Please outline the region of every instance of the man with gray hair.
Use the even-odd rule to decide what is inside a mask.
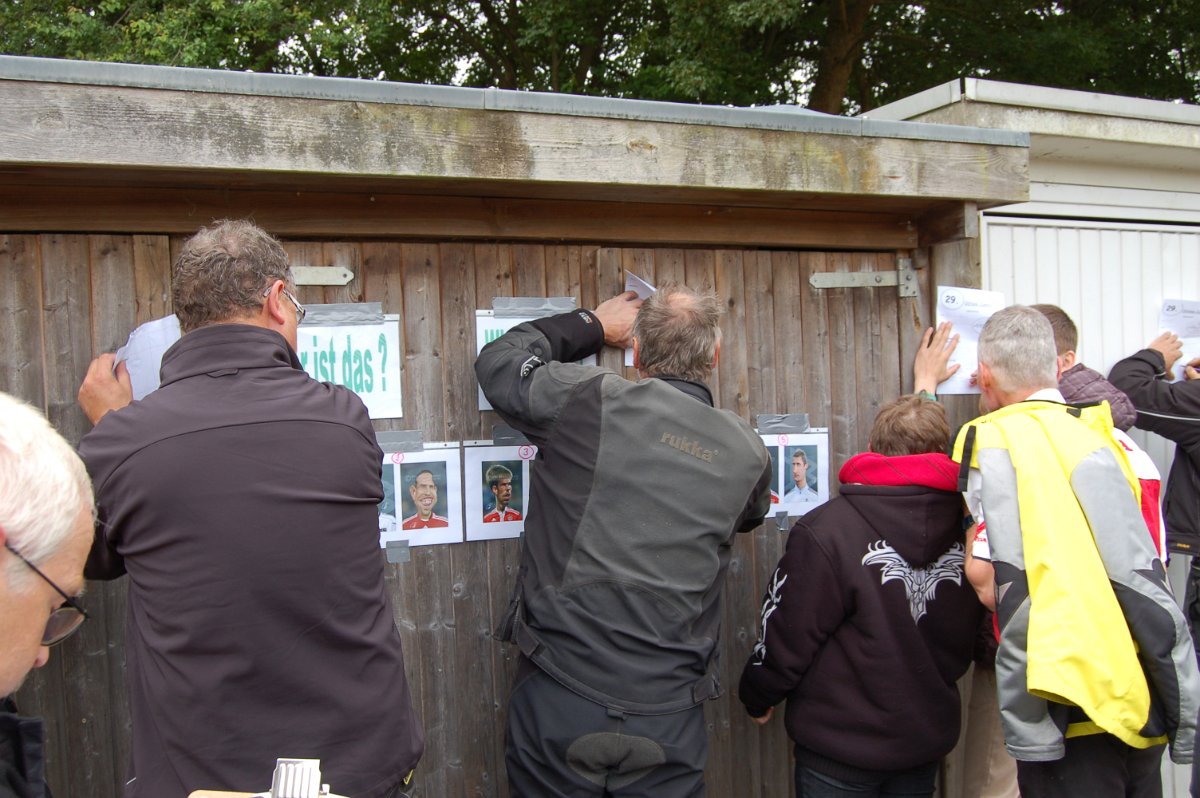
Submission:
[[[1111,434],[1112,418],[1102,406],[1068,407],[1057,389],[1059,367],[1051,323],[1033,307],[1012,306],[994,314],[980,333],[977,381],[988,413],[960,430],[953,457],[961,463],[960,484],[978,528],[971,536],[967,574],[986,600],[994,600],[1000,630],[995,672],[1007,748],[1016,760],[1022,798],[1107,795],[1160,796],[1160,761],[1164,744],[1170,741],[1172,760],[1185,763],[1192,759],[1200,681],[1185,624],[1139,510],[1137,479]]]
[[[30,670],[48,662],[49,648],[75,632],[87,616],[73,597],[83,591],[83,568],[92,537],[92,485],[78,456],[37,410],[6,394],[0,393],[0,686],[0,796],[7,798],[39,798],[45,794],[42,720],[18,716],[8,696],[14,693]]]
[[[196,789],[245,790],[268,785],[277,757],[320,758],[323,779],[339,794],[380,798],[399,794],[424,749],[406,680],[401,645],[386,588],[377,532],[377,506],[382,499],[382,456],[362,400],[345,388],[314,381],[304,372],[294,349],[302,316],[285,251],[275,239],[247,221],[225,221],[203,229],[185,243],[173,271],[173,301],[184,335],[163,356],[159,389],[131,404],[127,381],[113,371],[111,354],[95,360],[80,391],[81,406],[96,425],[80,446],[97,491],[98,522],[87,577],[108,580],[128,574],[127,666],[133,731],[127,798],[182,798]]]
[[[508,712],[506,765],[513,796],[639,796],[661,798],[701,795],[708,744],[701,702],[720,694],[717,658],[721,592],[735,534],[756,528],[770,508],[771,464],[764,445],[745,420],[715,408],[706,384],[718,357],[720,304],[715,295],[664,285],[642,304],[630,292],[602,303],[595,311],[580,310],[519,325],[483,349],[475,365],[479,383],[502,418],[538,444],[537,465],[532,471],[533,510],[526,518],[521,570],[500,636],[519,645],[521,656]],[[609,345],[625,347],[631,339],[640,380],[630,381],[608,370],[573,363]]]

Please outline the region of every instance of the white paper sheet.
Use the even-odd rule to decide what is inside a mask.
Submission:
[[[125,362],[131,378],[134,399],[139,401],[159,386],[161,362],[164,354],[181,336],[178,318],[174,314],[142,324],[132,331],[126,344],[116,351],[116,362]]]
[[[979,388],[972,384],[972,376],[978,368],[978,343],[980,332],[990,316],[1005,306],[1004,295],[1000,292],[949,286],[938,286],[937,313],[937,323],[952,322],[953,332],[959,335],[959,342],[949,362],[961,364],[959,370],[949,379],[940,384],[937,389],[938,394],[979,394]]]
[[[626,270],[625,291],[634,291],[640,300],[646,300],[658,290],[652,285],[639,276]],[[633,350],[631,346],[625,350],[624,359],[624,366],[631,367],[634,365],[633,360]]]
[[[1184,366],[1200,356],[1200,301],[1177,299],[1164,299],[1160,310],[1159,321],[1159,330],[1172,332],[1181,338],[1183,353],[1181,358],[1176,363],[1174,368],[1175,382],[1184,379]]]

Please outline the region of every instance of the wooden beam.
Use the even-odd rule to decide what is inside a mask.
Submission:
[[[385,177],[399,182],[394,191],[404,192],[403,181],[476,181],[520,184],[533,197],[541,186],[570,185],[624,189],[630,202],[667,189],[808,193],[812,195],[921,198],[931,200],[974,200],[984,204],[1024,202],[1028,197],[1028,148],[886,136],[864,136],[522,112],[18,81],[0,81],[0,165],[103,166],[152,170],[198,170],[222,173]]]
[[[920,247],[929,247],[939,244],[979,238],[979,209],[975,202],[964,202],[937,208],[926,213],[918,221]]]
[[[876,250],[907,249],[916,246],[916,229],[905,217],[882,214],[788,210],[702,205],[561,201],[304,192],[246,192],[200,189],[0,186],[0,231],[49,232],[103,232],[188,234],[218,218],[251,218],[276,235],[302,237],[369,238],[574,240],[602,243],[645,242],[654,244]]]

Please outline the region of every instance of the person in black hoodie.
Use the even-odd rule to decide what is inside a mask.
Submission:
[[[874,423],[868,452],[851,457],[840,471],[841,495],[797,520],[762,606],[762,635],[743,670],[738,695],[751,716],[766,724],[776,704],[786,698],[785,725],[795,745],[797,798],[851,795],[932,795],[939,761],[954,748],[960,730],[960,699],[955,683],[968,669],[982,608],[963,573],[963,502],[956,491],[957,467],[945,454],[950,431],[941,405],[917,396],[904,396],[881,409]]]

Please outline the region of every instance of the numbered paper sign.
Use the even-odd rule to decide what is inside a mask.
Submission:
[[[457,442],[426,443],[422,451],[384,452],[382,475],[384,500],[378,506],[380,547],[385,548],[389,542],[402,540],[413,546],[463,542],[463,518],[461,480],[461,449]]]
[[[783,509],[791,516],[801,516],[829,499],[829,431],[822,429],[813,429],[802,433],[760,434],[772,461],[771,515]]]
[[[1006,306],[1004,296],[1001,292],[950,286],[938,286],[938,299],[936,311],[937,323],[952,322],[954,333],[959,335],[959,340],[949,364],[959,364],[960,368],[952,377],[938,386],[937,394],[978,394],[979,390],[972,378],[978,368],[978,343],[980,332],[992,314]]]

